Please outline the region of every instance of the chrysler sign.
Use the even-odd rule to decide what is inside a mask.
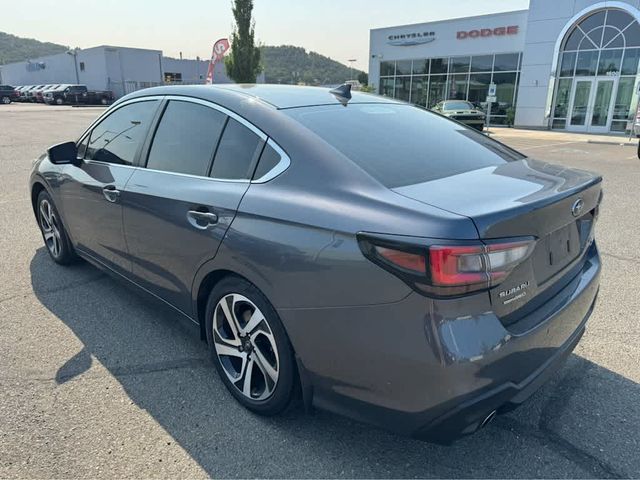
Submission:
[[[458,31],[456,35],[456,39],[477,38],[483,38],[496,36],[515,35],[519,33],[519,28],[516,24],[511,26],[508,26],[492,28],[487,28],[475,29],[467,31]]]
[[[429,43],[435,40],[435,32],[431,31],[424,31],[422,32],[414,32],[403,34],[393,34],[388,36],[387,41],[388,44],[394,46],[409,46],[418,45],[422,44]]]

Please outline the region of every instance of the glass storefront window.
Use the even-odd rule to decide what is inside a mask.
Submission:
[[[450,99],[467,100],[482,108],[486,108],[486,98],[492,77],[497,86],[497,100],[492,106],[492,124],[501,124],[507,121],[507,111],[515,106],[515,98],[519,76],[521,53],[506,53],[504,54],[476,56],[462,56],[379,62],[381,74],[378,90],[380,94],[406,101],[427,108],[432,108],[439,102]],[[484,72],[470,74],[473,65]]]
[[[563,119],[554,119],[552,123],[552,128],[555,129],[562,129],[566,128],[566,119],[562,118]]]
[[[636,47],[640,46],[640,25],[636,22],[635,22],[627,28],[624,32],[626,43],[626,47]]]
[[[429,59],[421,59],[419,60],[414,60],[413,62],[413,66],[412,70],[413,74],[428,74],[429,72]]]
[[[624,59],[622,65],[621,71],[621,75],[636,75],[638,72],[638,61],[640,57],[640,49],[636,48],[626,49],[624,53]]]
[[[619,30],[623,30],[634,20],[625,12],[618,10],[611,9],[607,11],[606,25],[614,27]]]
[[[431,75],[429,85],[428,108],[431,108],[441,101],[445,100],[445,96],[447,80],[447,75]]]
[[[589,51],[582,51],[578,53],[576,65],[575,76],[591,76],[595,75],[597,62],[598,62],[598,50],[591,50]]]
[[[410,60],[406,60],[402,61],[396,61],[396,71],[395,76],[402,75],[410,75],[412,70],[412,61]]]
[[[435,59],[431,59],[431,69],[430,73],[432,74],[447,73],[448,67],[448,58],[433,58]]]
[[[507,124],[507,120],[506,116],[500,115],[494,115],[493,112],[494,105],[492,105],[492,110],[490,120],[492,125],[505,125]]]
[[[506,111],[513,106],[514,96],[517,83],[517,73],[513,72],[514,73],[494,73],[492,82],[496,84],[496,96],[497,104],[496,115],[506,115]],[[492,105],[493,110],[496,105]]]
[[[380,84],[379,93],[384,96],[393,97],[394,93],[394,78],[392,77],[390,78],[381,78],[380,80]]]
[[[560,73],[559,71],[561,77],[568,77],[574,75],[575,66],[577,53],[575,52],[566,52],[562,54],[562,59],[560,69]]]
[[[411,92],[411,103],[425,107],[427,99],[428,76],[424,75],[416,76],[418,75],[412,77]]]
[[[517,71],[518,67],[519,53],[513,53],[511,54],[499,54],[495,55],[495,59],[493,71],[499,71]]]
[[[491,74],[470,74],[468,100],[477,105],[486,105],[486,97],[488,93],[489,84],[491,83]]]
[[[380,76],[391,76],[395,75],[395,62],[391,61],[384,61],[380,63]]]
[[[481,56],[473,56],[471,63],[471,72],[488,72],[492,71],[493,65],[493,55],[485,55]]]
[[[603,50],[600,55],[600,58],[598,68],[598,75],[617,75],[620,71],[623,49],[617,49],[615,50]]]
[[[555,102],[554,116],[560,118],[566,118],[569,104],[569,100],[573,79],[559,79]]]
[[[581,45],[579,47],[580,50],[586,50],[599,47],[601,39],[603,35],[604,27],[600,27],[590,31],[586,31],[587,35],[586,34],[586,39],[582,41]]]
[[[453,99],[466,100],[467,94],[468,74],[459,74],[455,75],[449,75],[449,82],[448,99]]]
[[[599,11],[583,19],[580,24],[580,28],[585,32],[589,32],[594,29],[600,26],[605,24],[605,11]]]
[[[635,77],[622,77],[619,79],[613,114],[613,120],[628,120],[634,112],[631,109],[634,98],[634,93]]]
[[[450,57],[450,66],[449,71],[453,73],[467,73],[469,70],[470,61],[470,57],[466,56],[467,57]]]
[[[584,37],[584,35],[580,29],[576,26],[573,31],[569,35],[565,43],[564,50],[577,50],[580,43]]]
[[[395,82],[395,91],[394,98],[404,101],[409,101],[410,97],[410,90],[411,76],[405,76],[403,77],[396,77]]]

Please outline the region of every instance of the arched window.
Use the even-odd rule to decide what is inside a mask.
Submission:
[[[627,120],[636,101],[635,85],[640,55],[640,24],[632,15],[621,9],[609,8],[596,11],[581,19],[567,31],[562,43],[556,75],[558,79],[554,102],[553,128],[573,128],[586,131],[624,131]],[[597,79],[590,85],[584,77]],[[608,76],[612,81],[597,80]]]
[[[626,12],[616,9],[600,10],[588,16],[575,25],[566,37],[563,47],[563,51],[591,50],[610,49],[640,46],[640,26],[636,20]]]

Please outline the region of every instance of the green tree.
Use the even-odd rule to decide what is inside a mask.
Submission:
[[[368,74],[364,72],[360,72],[357,76],[357,80],[363,85],[368,85]]]
[[[255,83],[257,75],[261,72],[260,57],[260,50],[255,46],[254,39],[254,32],[255,24],[252,18],[253,0],[234,0],[233,11],[235,23],[231,44],[231,52],[225,59],[226,74],[233,80],[238,83]]]

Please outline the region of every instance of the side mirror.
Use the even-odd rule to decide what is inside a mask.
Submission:
[[[50,147],[47,151],[49,159],[53,164],[71,164],[78,165],[78,151],[75,142],[64,142]]]

